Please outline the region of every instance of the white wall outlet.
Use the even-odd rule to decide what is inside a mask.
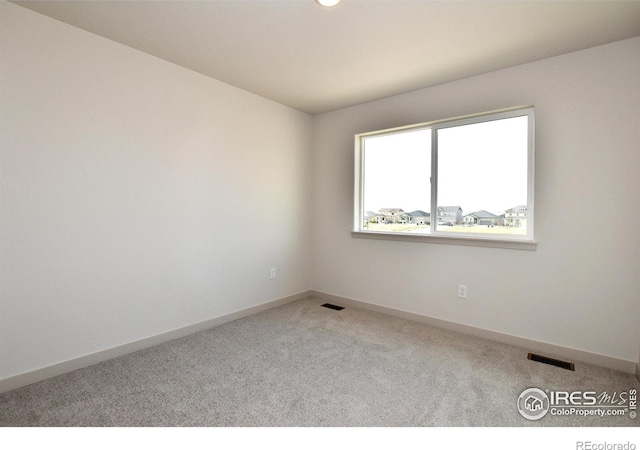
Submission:
[[[276,279],[276,268],[271,268],[270,271],[270,279],[272,280]]]
[[[458,288],[458,297],[461,298],[467,298],[467,286],[465,285],[459,285]]]

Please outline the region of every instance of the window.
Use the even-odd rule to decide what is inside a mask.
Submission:
[[[451,243],[533,243],[534,121],[533,108],[528,107],[488,113],[356,135],[356,167],[354,231],[358,237],[375,237],[411,239],[415,237],[459,240]]]

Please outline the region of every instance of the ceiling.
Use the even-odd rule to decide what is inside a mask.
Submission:
[[[344,0],[338,7],[323,9],[312,0],[51,1],[14,1],[19,5],[307,113],[316,114],[377,99],[640,35],[640,1],[543,1],[539,0],[463,1]]]

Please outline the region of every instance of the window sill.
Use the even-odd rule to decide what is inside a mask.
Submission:
[[[351,234],[353,238],[373,239],[425,243],[452,245],[500,248],[535,251],[539,242],[533,241],[527,241],[504,239],[497,238],[491,239],[485,239],[473,237],[467,237],[463,236],[453,237],[438,235],[417,235],[405,233],[392,233],[365,231],[352,231]]]

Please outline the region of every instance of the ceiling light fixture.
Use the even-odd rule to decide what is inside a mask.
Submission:
[[[342,0],[315,0],[318,4],[324,7],[333,7],[338,5],[341,1]]]

